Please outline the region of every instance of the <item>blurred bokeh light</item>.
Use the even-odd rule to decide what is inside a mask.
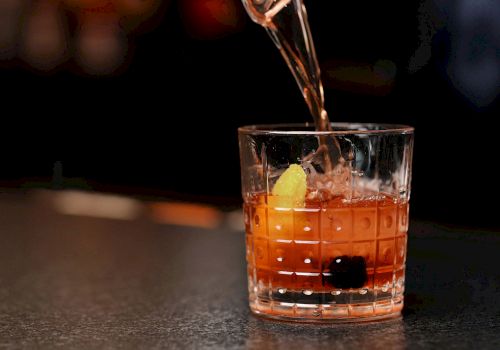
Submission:
[[[86,73],[94,75],[106,75],[114,72],[123,65],[130,52],[130,33],[148,24],[161,7],[167,8],[171,0],[2,0],[0,4],[0,60],[11,60],[17,57],[36,69],[42,71],[52,71],[66,61],[73,60]],[[184,20],[186,31],[193,37],[200,39],[213,39],[223,37],[241,29],[246,18],[239,0],[181,0],[178,5],[181,16]]]
[[[168,0],[24,0],[2,0],[0,4],[0,59],[11,60],[18,57],[34,68],[41,71],[51,71],[70,59],[78,63],[84,72],[91,74],[110,74],[122,65],[128,52],[128,44],[127,35],[152,17],[161,5],[167,5]]]
[[[240,0],[183,0],[180,4],[181,11],[187,30],[191,36],[201,39],[212,39],[222,37],[240,30],[245,23],[246,15],[243,11]]]
[[[25,7],[26,1],[22,0],[2,0],[0,3],[0,59],[10,59],[14,57],[16,53],[16,49],[21,18],[21,14],[23,13]]]
[[[34,67],[41,70],[48,70],[53,69],[58,65],[64,61],[68,53],[68,36],[66,23],[59,6],[58,2],[50,0],[40,0],[35,2],[26,10],[25,15],[24,25],[21,29],[22,34],[20,40],[20,55],[30,64]]]

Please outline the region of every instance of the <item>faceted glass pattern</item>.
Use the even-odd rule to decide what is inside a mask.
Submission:
[[[393,300],[402,300],[406,252],[407,232],[398,230],[398,221],[403,215],[400,211],[407,213],[408,204],[387,204],[391,199],[384,201],[372,201],[372,208],[348,208],[307,210],[308,221],[304,221],[304,208],[294,209],[271,219],[277,210],[261,205],[265,216],[250,213],[260,212],[250,203],[246,203],[244,209],[251,221],[258,221],[260,226],[256,231],[246,230],[248,272],[251,283],[250,293],[255,301],[255,310],[263,312],[281,310],[285,302],[287,316],[296,316],[304,314],[302,308],[314,309],[314,318],[323,319],[345,317],[381,315],[400,311],[403,303],[393,304]],[[362,287],[354,289],[343,289],[324,282],[329,277],[328,265],[333,258],[342,256],[361,256],[365,259],[368,278]],[[276,230],[276,226],[290,227],[294,229]],[[347,224],[343,226],[337,218],[337,213]],[[333,233],[331,221],[338,221]],[[261,299],[265,300],[264,306],[258,303]],[[345,221],[346,217],[357,218]]]
[[[373,134],[365,131],[359,134],[350,131],[343,135],[335,134],[342,150],[353,155],[351,173],[351,193],[320,200],[309,200],[303,208],[278,208],[271,192],[278,173],[317,148],[318,144],[317,136],[311,133],[275,134],[269,135],[256,130],[240,129],[240,147],[242,162],[242,170],[250,307],[254,313],[274,318],[298,321],[355,321],[379,319],[398,316],[403,306],[410,183],[413,136],[411,128],[388,128],[384,126],[364,125],[365,129],[374,129]]]

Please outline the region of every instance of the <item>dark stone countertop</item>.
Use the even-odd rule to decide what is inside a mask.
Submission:
[[[403,318],[378,323],[331,325],[296,324],[263,320],[251,315],[247,306],[243,233],[226,229],[209,230],[160,225],[143,218],[132,221],[125,221],[58,215],[45,202],[30,196],[1,195],[0,203],[0,348],[132,348],[205,349],[210,348],[289,349],[350,349],[449,348],[500,349],[500,273],[498,258],[500,243],[500,233],[445,228],[431,223],[412,222],[410,231],[405,308]]]

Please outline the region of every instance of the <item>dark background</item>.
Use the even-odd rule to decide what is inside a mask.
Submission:
[[[0,78],[5,89],[2,94],[4,151],[9,155],[14,151],[25,150],[24,155],[3,161],[0,173],[0,186],[9,189],[41,187],[76,187],[144,196],[196,200],[234,208],[240,203],[239,161],[236,128],[243,124],[311,121],[307,109],[289,71],[263,29],[242,16],[237,27],[208,35],[190,22],[183,2],[173,2],[164,8],[148,30],[131,34],[128,65],[111,76],[95,77],[81,72],[71,61],[51,72],[39,72],[16,60],[0,63]],[[308,1],[307,5],[313,34],[325,81],[326,106],[333,121],[390,122],[413,125],[416,129],[412,197],[412,217],[466,226],[498,228],[495,200],[498,193],[496,164],[499,150],[494,123],[499,114],[498,85],[493,87],[496,98],[488,98],[468,88],[453,75],[457,55],[465,57],[465,65],[481,64],[481,57],[491,54],[493,29],[479,19],[464,23],[455,5],[437,9],[428,2],[352,2]],[[379,60],[390,61],[397,69],[388,86],[381,88],[366,81],[330,79],[327,72],[338,63],[353,67],[371,67]],[[45,158],[46,153],[84,160],[62,161],[53,180],[55,161],[32,160]],[[456,47],[457,42],[465,42],[466,52]],[[494,56],[498,62],[498,49],[493,48]]]

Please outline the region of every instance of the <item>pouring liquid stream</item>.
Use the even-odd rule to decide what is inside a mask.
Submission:
[[[328,115],[324,107],[324,96],[320,70],[307,17],[307,13],[302,0],[243,0],[244,5],[252,20],[264,27],[281,53],[292,73],[301,91],[315,123],[316,131],[332,131]],[[319,137],[320,146],[316,153],[323,157],[324,173],[330,173],[337,162],[343,163],[344,161],[340,154],[340,147],[337,140],[333,137],[325,135]]]

